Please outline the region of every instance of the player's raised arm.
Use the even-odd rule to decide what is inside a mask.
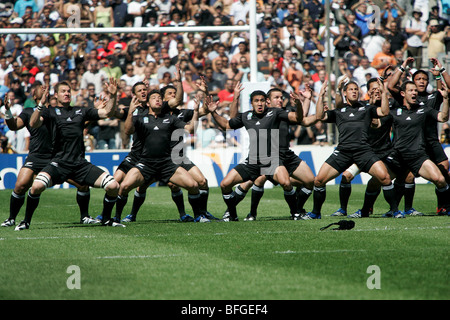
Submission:
[[[316,118],[318,121],[322,121],[326,120],[326,114],[324,109],[324,105],[323,103],[325,95],[327,92],[328,83],[326,82],[324,82],[319,93],[318,100],[316,106]]]
[[[443,97],[443,101],[441,110],[438,114],[438,119],[436,119],[440,122],[447,122],[449,119],[449,102],[448,87],[445,81],[442,81],[442,88],[439,89],[439,91]]]
[[[194,104],[193,109],[194,111],[193,116],[191,120],[188,124],[185,125],[184,129],[188,132],[192,134],[193,133],[195,133],[198,122],[199,114],[200,99],[199,101],[197,98],[194,98]]]
[[[214,119],[219,126],[222,130],[226,130],[231,129],[229,125],[229,121],[228,120],[217,113],[216,110],[218,106],[218,101],[214,102],[212,96],[207,96],[205,102],[207,105],[207,107],[210,112],[213,116]]]
[[[11,103],[10,99],[6,96],[5,97],[4,105],[5,107],[5,121],[9,129],[13,131],[16,131],[23,128],[25,125],[23,121],[20,117],[14,117],[10,109],[11,107]]]
[[[400,91],[398,87],[402,74],[407,70],[405,69],[415,61],[413,57],[409,57],[403,62],[404,63],[400,66],[392,73],[388,82],[388,89],[392,94],[396,94]]]
[[[290,96],[294,101],[296,106],[296,110],[294,113],[293,111],[288,113],[288,118],[290,122],[296,123],[298,124],[302,122],[304,116],[304,112],[302,104],[300,98],[299,94],[296,93],[291,91]]]
[[[381,107],[377,107],[377,115],[381,117],[383,117],[389,115],[390,109],[389,105],[388,88],[387,89],[388,84],[383,82],[379,77],[377,80],[381,94]]]
[[[44,120],[41,114],[42,114],[43,110],[48,107],[47,104],[47,100],[49,92],[49,88],[46,86],[42,86],[42,96],[37,106],[30,119],[30,126],[33,128],[38,128],[42,125]]]
[[[106,85],[107,85],[107,93],[108,91],[110,97],[109,98],[108,102],[104,108],[98,109],[98,113],[99,117],[103,119],[106,118],[114,117],[116,112],[117,104],[117,100],[118,82],[115,78],[111,77]]]
[[[173,81],[175,85],[176,89],[175,97],[171,99],[167,102],[170,108],[176,108],[182,105],[183,103],[183,99],[184,93],[182,84],[182,80],[180,66],[178,62],[175,66],[176,66],[176,71],[174,75],[174,79]]]
[[[134,134],[135,130],[135,127],[133,121],[133,114],[134,112],[140,105],[139,99],[135,96],[133,96],[128,112],[127,117],[124,124],[124,130],[125,134],[130,135]]]
[[[234,94],[232,103],[230,104],[230,108],[229,113],[230,111],[230,118],[234,118],[238,113],[239,111],[240,93],[242,92],[243,88],[241,82],[238,81],[234,89]]]

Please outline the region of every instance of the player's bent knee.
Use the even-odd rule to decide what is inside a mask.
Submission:
[[[101,188],[102,188],[107,191],[112,191],[117,190],[117,192],[119,188],[119,184],[117,182],[114,178],[114,177],[108,174],[105,174],[101,182]]]
[[[51,180],[49,176],[45,174],[41,173],[39,173],[36,177],[33,183],[32,188],[32,193],[35,194],[35,193],[40,191],[41,192],[45,190],[47,188],[51,186]]]

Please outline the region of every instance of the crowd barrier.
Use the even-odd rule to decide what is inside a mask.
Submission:
[[[219,186],[222,180],[231,169],[246,157],[245,151],[241,148],[235,147],[226,147],[228,148],[200,149],[187,149],[187,154],[190,160],[198,166],[208,180],[209,186],[214,187]],[[28,154],[0,154],[0,189],[13,189],[19,172]],[[302,159],[309,165],[315,175],[317,174],[322,164],[334,150],[334,146],[318,146],[308,145],[306,146],[295,146],[291,148]],[[112,175],[128,153],[126,150],[99,151],[86,153],[86,159],[92,163],[100,167]],[[368,174],[363,173],[354,179],[353,183],[358,184],[366,184],[370,177]],[[68,184],[64,183],[65,184],[53,186],[53,188],[68,188],[73,187]],[[329,184],[340,184],[341,176],[329,182]],[[450,158],[450,145],[443,145],[446,153]],[[418,178],[415,183],[429,183],[422,178]],[[266,187],[271,188],[273,186],[267,181]]]

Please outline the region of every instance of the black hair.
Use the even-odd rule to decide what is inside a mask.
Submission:
[[[148,97],[149,97],[154,94],[156,94],[160,95],[161,98],[163,98],[161,91],[157,89],[153,89],[148,93]]]
[[[269,98],[269,100],[272,93],[273,92],[281,92],[283,95],[284,91],[282,89],[278,88],[271,88],[267,93],[267,98]]]
[[[427,79],[428,80],[429,80],[429,76],[427,72],[423,70],[417,70],[412,76],[413,82],[415,78],[418,74],[422,74],[426,75]]]
[[[257,96],[261,95],[265,98],[263,99],[267,99],[267,95],[264,91],[260,90],[256,90],[252,92],[250,96],[250,101],[252,102],[254,97]]]
[[[370,89],[370,85],[374,82],[377,82],[377,78],[372,78],[368,80],[366,85],[367,89]]]
[[[346,83],[343,89],[345,92],[350,84],[352,84],[356,85],[359,89],[359,85],[354,81],[348,81],[350,82]]]
[[[408,84],[412,84],[414,85],[416,84],[412,81],[408,80],[408,81],[403,82],[400,88],[401,91],[405,92],[406,88],[406,87]]]
[[[168,85],[160,89],[160,92],[163,98],[164,98],[165,94],[165,93],[167,90],[168,89],[172,89],[176,90],[176,87],[172,85]]]
[[[139,81],[135,83],[132,88],[132,93],[135,93],[135,90],[137,86],[142,85],[147,86],[143,81]]]

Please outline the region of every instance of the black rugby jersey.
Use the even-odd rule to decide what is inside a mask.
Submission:
[[[192,120],[194,114],[194,110],[190,109],[180,109],[174,108],[176,109],[172,109],[172,115],[176,116],[178,119],[186,123],[187,123]],[[175,148],[178,144],[183,143],[184,140],[182,136],[180,136],[178,141],[172,141],[171,144],[171,148]],[[184,148],[181,148],[179,154],[180,157],[183,157],[184,153]]]
[[[40,128],[32,128],[30,125],[30,120],[34,110],[33,108],[25,108],[20,114],[19,116],[30,133],[29,155],[35,155],[40,158],[45,159],[51,159],[53,150],[52,136],[50,122],[46,119]]]
[[[250,143],[249,150],[249,161],[252,163],[266,163],[270,162],[272,147],[279,152],[280,150],[280,141],[281,137],[279,128],[282,121],[288,121],[288,113],[286,110],[278,108],[266,108],[262,114],[255,113],[251,110],[243,113],[239,113],[236,117],[229,120],[229,125],[231,129],[238,129],[242,127],[246,128],[249,134]],[[276,136],[274,134],[273,130],[276,130]],[[262,148],[266,148],[265,152]]]
[[[281,121],[279,127],[279,132],[280,142],[279,147],[280,145],[280,151],[286,151],[290,149],[290,141],[291,135],[289,127],[289,122],[285,121]],[[292,112],[296,112],[296,108],[292,107],[293,106],[289,106],[285,108],[280,109],[283,110],[287,113]]]
[[[86,121],[98,121],[100,118],[98,114],[98,110],[92,107],[55,107],[44,109],[46,111],[42,113],[43,119],[48,118],[51,122],[54,135],[54,159],[72,164],[76,163],[80,160],[84,159],[84,139],[83,135],[84,125]]]
[[[141,140],[136,131],[135,131],[132,136],[132,145],[130,151],[128,155],[129,156],[134,160],[138,160],[141,154],[143,148],[143,144],[142,139]],[[148,107],[139,107],[132,113],[133,119],[139,116],[148,114]],[[125,121],[128,115],[129,107],[126,107],[123,109],[124,113],[121,119]]]
[[[373,117],[374,118],[379,118],[377,111],[377,107],[372,105],[367,105],[361,101],[352,106],[346,103],[342,108],[326,111],[327,119],[323,122],[336,123],[339,133],[339,137],[338,148],[342,150],[354,151],[364,147],[369,147],[368,136],[368,131]]]
[[[184,129],[186,123],[182,121],[177,117],[167,113],[156,116],[147,113],[146,115],[141,115],[132,119],[133,121],[136,131],[143,142],[143,147],[141,155],[142,158],[151,158],[153,159],[166,158],[171,156],[172,142],[172,133],[177,129]]]
[[[393,121],[392,115],[388,114],[390,115],[380,118],[380,127],[374,128],[370,125],[368,132],[368,142],[374,151],[379,152],[387,151],[393,147],[391,136],[392,127]],[[390,110],[398,105],[394,99],[389,99]]]
[[[432,120],[437,121],[439,111],[425,106],[416,106],[409,110],[405,107],[392,108],[390,112],[393,118],[394,138],[394,148],[404,153],[413,154],[419,151],[424,151],[426,142],[424,128],[428,120]]]
[[[419,106],[426,106],[433,109],[439,111],[443,101],[443,97],[439,91],[435,91],[430,94],[426,93],[418,94],[417,99]],[[437,121],[431,118],[427,118],[425,126],[425,138],[427,142],[439,142],[438,123]]]

